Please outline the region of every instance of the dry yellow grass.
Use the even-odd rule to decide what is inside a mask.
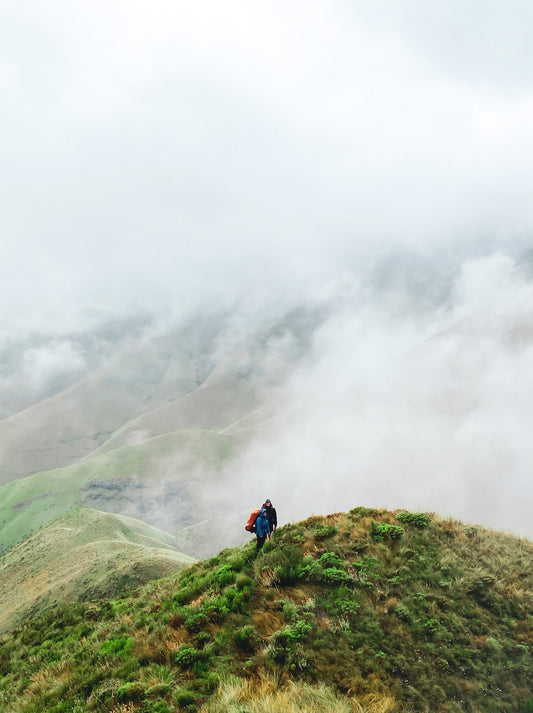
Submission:
[[[280,613],[262,610],[255,610],[253,617],[253,626],[258,633],[263,636],[269,636],[283,628],[285,622],[283,617]]]
[[[340,697],[325,685],[312,686],[301,682],[289,681],[281,685],[271,677],[257,680],[228,679],[221,683],[217,695],[202,709],[203,713],[286,713],[394,713],[398,708],[394,698],[377,693],[368,694],[361,699],[353,697]]]

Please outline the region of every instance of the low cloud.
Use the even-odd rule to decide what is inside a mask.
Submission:
[[[0,91],[5,109],[0,120],[3,151],[0,275],[3,294],[0,337],[44,331],[57,335],[116,317],[169,311],[184,319],[213,305],[254,298],[255,291],[277,294],[313,284],[317,290],[329,273],[334,284],[342,273],[357,274],[361,265],[398,251],[412,251],[424,259],[452,254],[455,261],[499,249],[514,251],[528,242],[533,226],[529,186],[533,183],[531,159],[533,86],[523,29],[530,25],[531,11],[521,2],[509,13],[495,2],[482,9],[452,3],[438,10],[419,2],[383,3],[312,2],[253,6],[241,0],[219,3],[125,2],[68,5],[52,0],[44,12],[39,3],[7,4],[0,64]],[[481,71],[484,66],[498,67],[498,73]]]
[[[222,314],[223,333],[206,347],[206,364],[232,358],[239,367],[261,369],[265,412],[270,414],[243,460],[234,466],[236,496],[245,504],[264,488],[290,517],[359,503],[434,509],[525,531],[531,395],[531,289],[526,270],[532,232],[533,65],[528,34],[532,10],[525,2],[469,4],[452,1],[438,8],[420,0],[368,3],[339,0],[253,5],[246,1],[146,2],[30,3],[6,3],[0,61],[2,168],[0,348],[21,359],[1,372],[10,403],[1,416],[17,409],[17,379],[41,394],[110,356],[129,328],[98,346],[90,337],[112,320],[140,319],[147,338]],[[290,314],[291,329],[277,329]]]
[[[393,313],[388,303],[355,301],[329,317],[314,335],[312,350],[270,400],[271,416],[240,463],[235,490],[245,489],[246,498],[271,497],[288,520],[361,505],[430,510],[525,535],[532,535],[528,504],[533,494],[529,476],[531,456],[529,428],[533,414],[533,388],[530,376],[533,365],[533,286],[518,276],[513,260],[501,255],[465,263],[452,290],[453,300],[432,313]]]
[[[84,365],[84,358],[70,343],[63,340],[53,344],[29,349],[25,352],[21,368],[30,385],[36,390],[57,376],[75,372],[80,373]]]

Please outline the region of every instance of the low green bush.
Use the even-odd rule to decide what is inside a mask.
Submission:
[[[118,700],[122,702],[131,701],[139,701],[143,699],[145,695],[145,688],[140,682],[127,682],[118,688],[116,694]]]
[[[400,539],[404,534],[404,530],[402,527],[386,523],[379,523],[375,521],[372,521],[370,531],[371,538],[377,541],[383,541],[387,539],[394,540]]]
[[[110,639],[104,642],[100,647],[98,652],[100,656],[124,656],[129,653],[133,645],[133,639],[127,636],[123,636],[114,639]]]
[[[184,625],[186,629],[190,632],[198,632],[209,623],[209,619],[207,615],[201,611],[199,612],[195,612],[193,611],[185,618]]]
[[[196,693],[192,691],[185,689],[180,689],[175,695],[175,700],[180,708],[185,708],[189,706],[195,706],[198,697]]]
[[[237,588],[237,589],[241,590],[245,588],[246,587],[251,587],[253,583],[253,582],[252,578],[247,575],[242,575],[241,573],[236,579],[235,584]]]
[[[301,642],[307,635],[312,630],[312,626],[303,620],[299,620],[293,624],[287,625],[283,630],[276,632],[272,637],[267,652],[270,659],[291,669],[304,669],[307,663],[303,655],[303,649]]]
[[[182,668],[187,669],[191,668],[197,662],[202,660],[202,652],[187,644],[183,644],[177,652],[175,659],[176,664]]]
[[[236,578],[236,573],[230,565],[224,564],[217,568],[215,572],[215,576],[217,580],[219,587],[222,588],[226,586],[235,582]]]
[[[333,525],[328,524],[324,525],[319,525],[313,529],[311,533],[314,539],[318,541],[324,540],[329,538],[336,534],[337,534],[337,528]]]
[[[162,682],[154,685],[146,690],[146,695],[156,697],[163,697],[169,694],[172,690],[171,686],[167,683]]]
[[[399,618],[404,621],[409,621],[410,617],[410,613],[408,608],[404,605],[398,604],[393,610],[394,614]]]
[[[334,567],[338,569],[344,569],[343,559],[337,554],[333,552],[326,552],[319,558],[319,562],[322,566],[327,567]]]
[[[166,702],[162,700],[152,701],[146,701],[145,699],[142,709],[143,713],[174,713],[175,710],[174,707],[170,707]]]
[[[412,525],[420,529],[423,529],[429,527],[431,523],[430,517],[425,513],[411,513],[406,511],[397,514],[396,519],[402,523]]]
[[[248,653],[253,652],[256,647],[258,642],[258,638],[254,628],[252,625],[246,625],[234,632],[233,639],[236,647],[241,651]]]
[[[323,582],[329,585],[335,585],[343,583],[353,583],[353,578],[342,569],[340,569],[333,567],[328,567],[323,570],[322,578]]]

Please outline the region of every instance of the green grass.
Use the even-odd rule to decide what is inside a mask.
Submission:
[[[177,574],[109,601],[65,607],[31,622],[0,641],[0,697],[2,713],[36,713],[40,711],[179,711],[283,713],[295,710],[356,710],[371,713],[492,713],[528,711],[533,699],[533,546],[531,542],[432,516],[428,525],[404,523],[401,537],[374,539],[377,525],[397,526],[396,512],[357,510],[282,527],[257,556],[253,542],[191,566]]]
[[[192,430],[161,436],[136,446],[125,446],[72,466],[38,473],[0,487],[0,546],[6,549],[23,540],[38,527],[75,508],[90,505],[90,498],[84,489],[90,482],[132,479],[147,481],[162,479],[167,476],[166,463],[169,458],[180,458],[180,475],[185,483],[192,472],[202,468],[215,473],[228,460],[232,452],[232,441],[230,437],[204,430]],[[117,495],[110,491],[106,496],[106,505],[113,511],[120,512],[121,506],[114,507],[113,497]]]
[[[6,631],[30,616],[55,607],[61,602],[73,602],[116,595],[125,589],[168,574],[195,561],[171,546],[172,537],[131,518],[119,517],[89,509],[82,509],[70,513],[48,524],[21,544],[8,551],[0,560],[0,631]]]

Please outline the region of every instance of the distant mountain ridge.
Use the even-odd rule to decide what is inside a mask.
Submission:
[[[195,556],[207,556],[211,545],[198,524],[207,520],[218,522],[219,495],[231,476],[232,466],[247,450],[250,441],[258,442],[280,410],[278,400],[288,375],[309,359],[315,333],[327,316],[327,309],[294,310],[251,332],[231,332],[228,314],[221,314],[173,331],[150,333],[146,325],[135,324],[130,333],[121,334],[118,326],[103,348],[96,348],[79,379],[68,387],[0,421],[0,509],[0,554],[28,536],[36,528],[74,508],[87,507],[136,517],[175,534],[186,551]],[[466,353],[486,342],[517,354],[528,349],[533,339],[533,318],[528,305],[521,305],[511,321],[505,313],[480,312],[436,334],[410,352],[411,372],[424,371],[449,345],[459,341],[459,357],[448,364],[452,377],[437,394],[434,408],[448,415],[451,423],[475,412],[477,395],[462,387],[463,379],[471,377],[467,367],[462,376],[461,348]],[[221,527],[219,545],[235,546],[243,535],[242,525],[235,518],[232,527]]]

